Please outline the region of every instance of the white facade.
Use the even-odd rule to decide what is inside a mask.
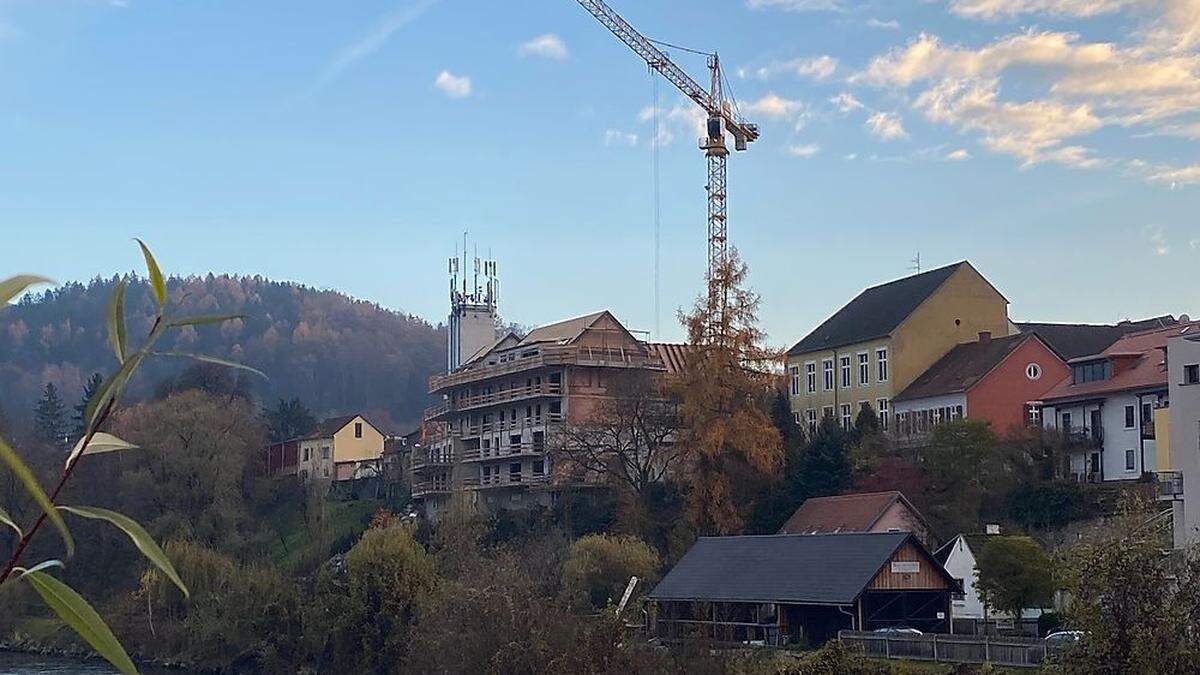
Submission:
[[[1076,444],[1070,455],[1070,471],[1082,479],[1111,481],[1139,479],[1144,472],[1154,472],[1157,466],[1152,422],[1154,409],[1166,403],[1166,392],[1153,392],[1101,394],[1096,398],[1085,401],[1044,406],[1042,417],[1045,428],[1059,430]]]
[[[958,393],[907,400],[894,400],[892,404],[895,433],[899,436],[922,436],[930,432],[932,427],[943,422],[968,417],[966,393]]]
[[[304,439],[299,442],[298,455],[298,470],[302,480],[306,481],[314,479],[331,479],[335,476],[333,453],[333,438],[322,438],[318,439]]]
[[[944,565],[947,573],[963,582],[963,598],[952,600],[952,619],[998,620],[1013,619],[1011,613],[995,611],[986,611],[975,587],[977,579],[976,558],[965,536],[959,535],[943,546],[949,549]],[[1037,619],[1042,613],[1042,609],[1026,609],[1022,614],[1022,619]]]
[[[1175,337],[1168,341],[1168,382],[1170,394],[1170,449],[1172,466],[1183,473],[1184,500],[1175,502],[1175,546],[1182,547],[1200,543],[1200,384],[1189,382],[1200,369],[1200,338]]]

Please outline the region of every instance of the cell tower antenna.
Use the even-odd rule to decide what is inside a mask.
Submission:
[[[920,252],[918,251],[914,257],[910,259],[910,263],[909,270],[914,270],[918,274],[920,274],[922,269]]]

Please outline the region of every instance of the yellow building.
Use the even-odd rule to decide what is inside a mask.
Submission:
[[[300,475],[304,481],[316,479],[343,481],[376,476],[380,473],[385,436],[361,415],[348,415],[326,419],[309,435],[299,440],[297,467]]]
[[[798,422],[814,431],[819,419],[827,413],[848,427],[864,403],[877,410],[885,429],[889,424],[891,399],[957,344],[974,341],[985,331],[999,337],[1015,332],[1007,313],[1008,301],[970,263],[965,261],[866,289],[789,350],[787,356],[791,407]]]

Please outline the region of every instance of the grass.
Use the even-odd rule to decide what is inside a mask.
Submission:
[[[284,499],[273,505],[262,517],[278,537],[268,556],[284,569],[301,570],[323,562],[328,556],[346,551],[366,528],[375,512],[386,504],[382,501],[372,499],[344,500],[326,498],[318,503],[324,526],[313,526],[305,521],[305,505],[300,499]]]

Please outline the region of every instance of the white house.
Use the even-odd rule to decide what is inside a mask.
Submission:
[[[1098,355],[1070,359],[1071,375],[1043,396],[1041,418],[1045,427],[1060,430],[1070,449],[1070,470],[1078,479],[1096,482],[1139,479],[1144,473],[1159,471],[1161,467],[1156,454],[1156,410],[1167,406],[1169,392],[1166,360],[1167,340],[1200,329],[1200,321],[1127,334]]]
[[[991,537],[1001,537],[998,528],[991,534],[968,535],[958,534],[934,553],[934,557],[940,562],[951,576],[962,581],[963,587],[963,596],[952,600],[952,619],[959,622],[955,629],[956,633],[967,623],[970,627],[971,632],[979,632],[982,624],[994,622],[1002,623],[1011,623],[1014,617],[1009,613],[985,608],[976,588],[978,576],[976,562],[977,554]],[[1021,617],[1022,623],[1036,622],[1043,612],[1042,609],[1033,608],[1024,610]],[[997,526],[988,525],[989,530]]]
[[[1169,421],[1171,466],[1181,474],[1183,499],[1174,501],[1174,524],[1175,544],[1177,548],[1200,543],[1200,328],[1168,339],[1168,378],[1170,398]]]

